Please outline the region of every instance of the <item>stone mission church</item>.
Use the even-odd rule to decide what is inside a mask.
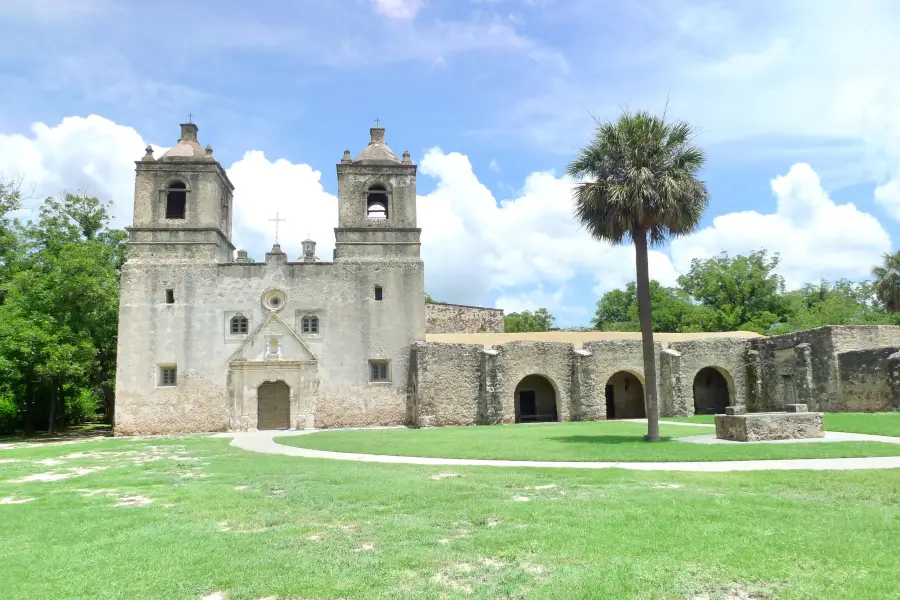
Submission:
[[[133,225],[128,228],[128,257],[122,269],[114,427],[117,434],[136,434],[381,425],[441,426],[644,417],[647,408],[640,333],[574,332],[504,334],[501,310],[425,301],[424,272],[416,214],[416,168],[407,151],[399,159],[386,144],[384,128],[371,128],[369,143],[354,159],[348,149],[337,166],[339,215],[332,263],[318,260],[313,240],[302,241],[302,256],[292,260],[275,244],[263,262],[253,262],[232,244],[233,186],[210,146],[200,145],[196,124],[182,124],[179,142],[156,160],[150,147],[136,165]],[[744,405],[751,411],[777,410],[789,403],[807,403],[811,410],[900,410],[900,326],[825,327],[767,339],[747,332],[655,335],[660,412],[664,417],[724,411],[725,406]]]
[[[347,150],[337,167],[339,221],[333,262],[318,261],[313,240],[303,241],[303,255],[293,261],[276,244],[262,262],[252,262],[232,244],[233,186],[209,146],[200,146],[196,124],[183,124],[179,141],[157,160],[150,151],[137,163],[133,225],[129,228],[128,257],[122,272],[117,387],[116,432],[195,431],[400,423],[406,422],[410,346],[425,339],[424,265],[420,257],[420,230],[416,226],[416,167],[406,152],[400,160],[385,143],[383,128],[372,128],[370,144],[353,159]]]

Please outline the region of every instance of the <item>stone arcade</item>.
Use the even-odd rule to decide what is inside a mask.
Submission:
[[[177,143],[157,160],[150,149],[136,165],[134,224],[129,228],[128,257],[122,271],[115,423],[116,434],[382,425],[459,425],[643,417],[646,412],[640,334],[599,332],[504,334],[502,310],[425,302],[423,265],[416,216],[416,168],[407,151],[399,159],[385,143],[383,128],[371,128],[369,145],[353,159],[347,150],[338,165],[338,225],[332,263],[318,260],[313,240],[302,241],[303,256],[292,262],[276,243],[263,262],[253,262],[231,243],[233,186],[210,146],[200,146],[196,124],[187,123]],[[811,410],[897,410],[900,406],[900,327],[830,327],[770,338],[739,332],[719,334],[658,334],[656,342],[661,415],[721,414],[727,406],[744,405],[751,411],[779,410],[788,404],[807,403]]]

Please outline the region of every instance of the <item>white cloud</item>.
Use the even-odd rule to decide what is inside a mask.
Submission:
[[[491,159],[491,160],[488,166],[489,170],[495,172],[500,172],[500,168],[499,164],[496,159]]]
[[[776,213],[762,214],[755,211],[731,213],[713,219],[713,225],[685,238],[673,241],[671,251],[674,264],[682,272],[689,269],[691,258],[705,258],[724,250],[731,254],[751,252],[762,248],[781,255],[779,270],[785,277],[789,286],[794,287],[823,278],[829,279],[865,277],[872,265],[879,261],[881,254],[891,249],[890,236],[875,217],[858,209],[852,204],[837,205],[822,188],[819,177],[808,164],[793,165],[786,175],[778,176],[770,182],[777,201]]]
[[[582,278],[594,279],[603,290],[622,285],[634,278],[634,252],[631,246],[617,246],[596,242],[578,225],[573,216],[572,183],[568,177],[557,177],[551,172],[535,172],[528,176],[521,191],[515,198],[498,201],[489,189],[478,180],[467,157],[458,153],[446,153],[437,148],[427,152],[419,164],[419,173],[439,180],[435,191],[419,199],[419,223],[423,230],[423,257],[426,263],[426,286],[433,297],[448,301],[481,302],[489,290],[518,290],[503,294],[507,306],[527,305],[522,295],[542,286],[560,289],[566,284]],[[670,284],[677,275],[665,254],[651,252],[651,275]],[[564,308],[563,296],[555,296],[554,304]]]
[[[401,20],[406,20],[413,19],[424,4],[423,0],[372,0],[375,11],[389,18]]]
[[[35,123],[31,128],[31,136],[0,134],[0,172],[5,177],[22,178],[26,186],[34,186],[33,196],[39,199],[66,191],[89,193],[112,203],[112,214],[118,227],[130,224],[133,208],[134,182],[134,161],[143,156],[146,144],[133,128],[120,125],[97,115],[85,117],[66,117],[57,125],[51,127],[43,123]]]
[[[876,202],[883,206],[886,211],[895,219],[900,220],[900,180],[896,179],[877,187],[874,193]]]
[[[321,183],[321,173],[304,164],[294,164],[284,159],[269,160],[261,150],[247,152],[226,171],[235,187],[233,221],[234,225],[233,240],[236,246],[247,249],[258,261],[263,258],[262,254],[271,248],[275,235],[275,223],[271,221],[276,215],[287,220],[279,225],[279,242],[291,261],[301,256],[301,243],[308,235],[317,242],[316,252],[321,260],[331,260],[335,239],[333,228],[337,225],[337,198],[325,191]]]

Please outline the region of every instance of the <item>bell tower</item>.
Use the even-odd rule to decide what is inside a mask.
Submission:
[[[158,159],[153,158],[152,148],[148,146],[144,157],[136,163],[136,171],[133,224],[129,229],[129,258],[139,258],[144,255],[151,255],[155,259],[164,261],[169,258],[231,263],[234,247],[231,242],[233,186],[223,168],[214,157],[212,146],[201,147],[198,138],[198,126],[193,123],[183,123],[178,142]]]
[[[403,153],[402,159],[397,157],[385,142],[385,128],[373,126],[370,130],[370,143],[353,159],[348,149],[337,166],[338,186],[339,224],[335,230],[336,238],[335,261],[354,260],[369,260],[418,261],[420,257],[420,231],[416,219],[416,167],[407,151]]]

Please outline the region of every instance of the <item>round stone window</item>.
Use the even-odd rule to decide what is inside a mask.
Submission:
[[[270,289],[263,294],[262,303],[268,309],[272,311],[277,311],[283,308],[286,299],[283,291],[278,289]]]

